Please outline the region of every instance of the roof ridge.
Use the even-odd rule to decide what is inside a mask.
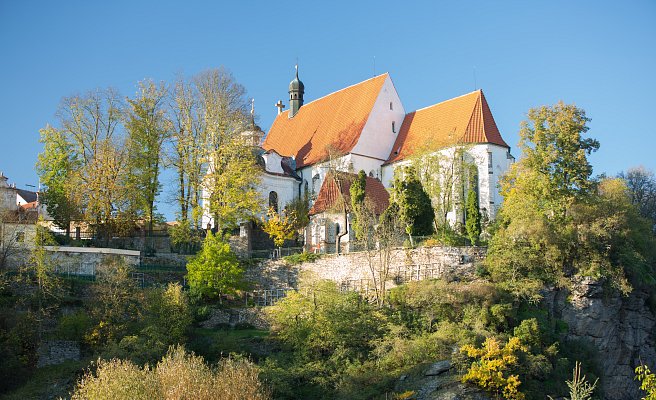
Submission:
[[[313,103],[340,92],[344,91],[348,89],[365,83],[372,80],[385,76],[389,76],[389,72],[385,72],[385,73],[373,77],[357,83],[351,85],[338,90],[334,91],[316,99],[304,104],[299,110]],[[282,113],[290,111],[286,110]]]
[[[477,97],[476,101],[473,106],[467,125],[464,130],[461,140],[462,140],[471,132],[470,130],[475,119],[475,115],[478,107],[480,103],[479,109],[480,113],[480,118],[483,130],[483,134],[485,139],[487,139],[487,135],[485,131],[485,126],[483,120],[482,122],[483,117],[481,97],[482,90],[476,90],[479,92],[479,96]]]
[[[439,102],[422,108],[417,109],[407,114],[425,110],[454,100],[467,96],[471,95],[479,91],[482,95],[482,89],[478,89],[476,90],[468,93]]]

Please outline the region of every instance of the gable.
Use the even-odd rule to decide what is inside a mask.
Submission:
[[[289,119],[289,110],[278,115],[273,124],[262,146],[266,150],[274,150],[280,154],[294,157],[299,168],[317,163],[326,159],[327,155],[327,148],[331,147],[339,153],[344,154],[349,153],[357,143],[384,82],[389,74],[384,74],[333,93],[317,100],[304,104],[293,117]]]
[[[341,191],[339,186],[332,175],[327,176],[322,185],[316,200],[309,212],[309,215],[315,215],[326,211],[330,211],[340,204],[339,201],[345,201],[348,209],[350,209],[350,188],[353,181],[358,178],[356,174],[339,172],[339,176],[342,180]],[[381,182],[377,179],[370,177],[366,177],[365,192],[365,198],[370,200],[374,207],[374,212],[378,215],[382,214],[389,206],[389,194]]]
[[[386,164],[397,162],[412,156],[457,144],[470,143],[490,143],[509,148],[501,136],[488,105],[482,90],[477,91],[412,112],[405,116],[400,132],[389,156]]]

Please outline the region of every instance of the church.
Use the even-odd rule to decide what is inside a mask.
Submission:
[[[389,190],[396,170],[413,162],[420,162],[423,155],[440,154],[445,158],[466,157],[476,168],[477,190],[481,212],[492,220],[502,200],[497,185],[500,177],[507,171],[514,159],[496,124],[482,89],[411,112],[406,111],[389,74],[385,73],[347,87],[306,103],[304,98],[305,86],[299,78],[297,68],[295,77],[289,85],[289,109],[285,110],[282,101],[277,102],[278,114],[264,139],[259,146],[259,159],[263,169],[259,190],[270,207],[280,211],[294,199],[307,193],[310,200],[311,223],[306,231],[305,246],[311,250],[320,251],[335,245],[338,240],[345,246],[353,237],[348,220],[331,210],[331,204],[340,196],[349,196],[345,187],[341,195],[328,177],[334,171],[356,174],[362,169],[367,175],[367,196],[382,210],[389,202]],[[451,224],[458,224],[464,217],[454,207],[446,216]],[[256,144],[262,135],[255,132],[244,132]]]

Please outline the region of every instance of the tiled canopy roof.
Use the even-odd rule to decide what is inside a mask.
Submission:
[[[310,216],[334,209],[342,198],[346,202],[348,210],[350,207],[350,188],[352,183],[357,177],[357,175],[348,173],[340,172],[338,177],[341,181],[341,193],[337,184],[333,174],[328,174],[325,178],[316,200],[309,212]],[[369,199],[373,204],[375,213],[379,215],[383,213],[389,205],[389,194],[380,181],[377,178],[367,177],[365,188],[365,199]]]
[[[490,143],[502,146],[509,147],[501,136],[488,105],[482,90],[477,91],[418,110],[406,115],[396,140],[386,164],[397,162],[413,155],[460,143]]]
[[[338,91],[311,102],[304,104],[292,118],[288,117],[289,111],[284,112],[277,116],[262,146],[266,150],[275,149],[279,154],[295,157],[298,168],[314,164],[325,159],[327,155],[327,148],[331,147],[339,153],[344,154],[349,153],[357,143],[377,97],[388,74],[386,73]]]

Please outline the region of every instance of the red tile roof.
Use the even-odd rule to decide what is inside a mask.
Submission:
[[[350,173],[339,172],[338,176],[341,180],[341,194],[338,186],[332,174],[327,175],[317,196],[317,198],[309,212],[310,216],[334,209],[339,204],[338,202],[343,199],[346,203],[349,210],[350,208],[350,188],[352,183],[358,176]],[[389,206],[389,194],[380,181],[376,178],[366,177],[365,198],[373,202],[375,214],[381,215]]]
[[[293,118],[288,117],[289,111],[284,112],[277,116],[262,146],[266,150],[275,149],[280,155],[295,156],[298,169],[324,160],[327,155],[327,148],[332,147],[338,152],[344,154],[349,153],[357,143],[388,73],[381,75],[343,89],[311,102],[304,104]]]
[[[482,90],[477,91],[418,110],[406,115],[396,140],[386,164],[397,162],[421,152],[434,151],[441,148],[459,143],[490,143],[502,146],[509,147],[501,136],[488,105]]]

